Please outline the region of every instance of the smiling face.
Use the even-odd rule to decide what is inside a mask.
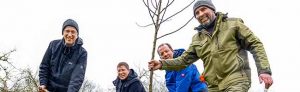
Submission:
[[[123,65],[122,65],[118,67],[117,66],[118,76],[120,80],[124,80],[128,77],[129,73],[129,69],[128,69]]]
[[[76,27],[68,26],[66,27],[65,28],[63,32],[63,36],[65,41],[66,46],[69,47],[73,46],[74,45],[77,38],[78,38],[78,34],[76,29],[74,28]]]
[[[205,6],[202,6],[198,7],[195,11],[195,16],[199,23],[203,24],[201,25],[206,25],[210,23],[214,20],[216,16],[213,10]]]
[[[163,45],[158,48],[158,52],[160,56],[161,59],[172,59],[173,57],[173,50],[170,49],[169,46],[165,45]]]

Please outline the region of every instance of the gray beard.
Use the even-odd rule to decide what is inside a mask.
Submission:
[[[206,27],[207,27],[213,23],[216,18],[215,16],[213,19],[209,19],[209,22],[205,24],[200,24],[202,25]]]

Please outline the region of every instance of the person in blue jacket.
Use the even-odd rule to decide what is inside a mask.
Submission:
[[[75,21],[71,19],[67,19],[63,24],[62,31],[63,38],[61,39],[51,41],[45,53],[39,68],[39,78],[40,82],[39,91],[42,92],[78,92],[84,80],[86,68],[87,60],[87,51],[82,47],[83,43],[82,39],[78,37],[79,33],[79,29],[78,25]]]
[[[166,85],[169,91],[170,92],[207,92],[207,86],[205,82],[200,81],[200,74],[197,69],[197,68],[193,63],[186,68],[178,71],[173,70],[173,71],[166,70],[165,78],[166,82]],[[161,59],[170,59],[175,58],[181,55],[185,50],[186,49],[175,49],[174,51],[169,43],[163,43],[158,46],[158,50],[157,51]]]

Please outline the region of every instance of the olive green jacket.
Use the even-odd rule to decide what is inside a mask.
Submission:
[[[213,34],[211,35],[204,29],[201,30],[193,36],[192,41],[187,51],[183,53],[183,55],[175,59],[161,60],[162,64],[162,70],[178,70],[186,67],[199,59],[203,60],[204,66],[204,70],[202,74],[204,75],[205,81],[207,81],[208,85],[218,85],[219,89],[223,89],[227,87],[232,83],[241,80],[247,79],[251,81],[251,73],[248,60],[247,51],[250,51],[254,58],[258,72],[258,74],[265,73],[271,74],[270,66],[262,43],[247,26],[244,25],[242,19],[238,18],[228,18],[223,16],[225,15],[221,13],[217,13]]]

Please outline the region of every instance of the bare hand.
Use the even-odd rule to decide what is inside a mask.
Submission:
[[[271,75],[267,74],[261,74],[260,73],[259,78],[260,83],[264,82],[265,84],[265,88],[268,89],[273,83],[273,81]]]
[[[39,92],[48,92],[48,90],[47,90],[45,85],[41,85],[40,87],[39,85]]]
[[[152,61],[148,62],[148,66],[149,70],[154,70],[161,69],[162,65],[159,61],[155,60],[150,60]]]

